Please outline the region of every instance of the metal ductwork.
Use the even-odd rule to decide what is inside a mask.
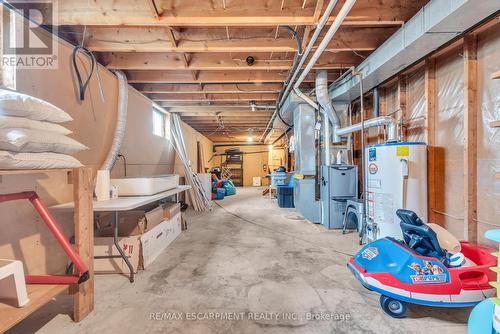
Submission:
[[[387,142],[397,141],[397,121],[393,117],[387,116],[379,116],[381,117],[374,118],[364,121],[364,125],[361,122],[353,125],[338,129],[336,134],[339,136],[344,136],[354,132],[361,131],[364,126],[365,129],[382,126],[386,126],[387,130]]]
[[[336,130],[340,127],[340,119],[336,111],[333,106],[332,101],[329,96],[328,91],[328,70],[318,70],[316,76],[316,96],[318,104],[321,106],[328,119],[331,123],[333,128],[333,141],[336,142],[341,141],[336,134]],[[328,124],[324,124],[326,125],[325,131],[325,135],[330,133]],[[328,144],[330,140],[326,140]]]
[[[363,83],[366,90],[370,90],[421,59],[482,21],[490,17],[499,11],[499,0],[432,0],[426,5],[420,11],[357,67],[356,71],[361,73],[363,77]],[[351,101],[359,97],[359,77],[351,75],[340,81],[330,88],[330,97],[335,101]]]

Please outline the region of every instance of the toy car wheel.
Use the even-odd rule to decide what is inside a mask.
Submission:
[[[384,312],[390,316],[394,318],[400,318],[405,317],[407,310],[407,306],[405,302],[399,301],[383,295],[381,295],[380,298],[380,304]]]

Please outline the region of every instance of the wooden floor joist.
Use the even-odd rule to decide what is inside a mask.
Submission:
[[[185,84],[181,85],[171,84],[137,84],[133,86],[142,93],[152,93],[175,94],[210,94],[219,93],[223,94],[240,93],[279,93],[282,87],[282,84],[272,83],[264,83],[257,85],[252,83],[240,84],[229,83],[227,84],[206,84],[202,85],[198,84]]]
[[[241,33],[240,37],[225,38],[220,31],[205,34],[198,29],[195,36],[191,33],[183,38],[184,33],[178,33],[176,39],[169,28],[167,33],[164,27],[91,27],[87,29],[86,47],[95,52],[189,52],[193,53],[248,52],[254,53],[263,52],[295,52],[297,47],[296,42],[284,35],[276,40],[265,31],[252,29]],[[373,51],[397,30],[390,28],[357,28],[347,27],[340,30],[336,36],[328,45],[326,49],[328,52],[367,51]],[[63,28],[70,36],[70,29]]]
[[[277,98],[277,93],[269,93],[265,94],[257,93],[249,93],[227,94],[206,94],[206,96],[200,96],[200,94],[154,94],[148,93],[147,95],[151,100],[160,102],[187,101],[193,102],[198,101],[203,102],[208,100],[213,101],[275,101]]]
[[[231,6],[224,8],[223,2],[191,1],[172,2],[164,8],[159,2],[157,8],[162,14],[157,18],[152,15],[150,8],[142,1],[117,0],[108,2],[88,2],[76,0],[67,0],[58,2],[59,10],[59,22],[64,25],[76,25],[99,26],[111,25],[148,26],[250,26],[288,25],[292,26],[301,25],[315,25],[315,13],[316,3],[311,1],[304,9],[299,1],[291,2],[282,9],[279,1],[254,0],[250,3],[242,0],[232,2]],[[396,0],[383,0],[381,4],[374,6],[371,1],[359,1],[349,14],[343,24],[359,26],[398,26],[410,18],[425,2],[421,0],[417,1],[403,2]],[[331,16],[330,23],[335,18]]]
[[[184,71],[127,71],[128,83],[170,83],[174,84],[189,83],[283,83],[286,79],[287,71],[199,71],[198,76],[194,78]],[[314,75],[310,74],[306,77],[305,82],[314,82]],[[332,81],[337,77],[333,72],[330,76]]]
[[[255,61],[254,65],[249,66],[244,58],[233,57],[229,54],[218,53],[212,54],[195,53],[191,54],[189,62],[184,61],[182,54],[168,53],[119,52],[117,53],[107,54],[102,56],[107,68],[111,69],[134,70],[179,70],[183,69],[190,70],[207,70],[211,71],[216,70],[228,71],[232,70],[243,71],[286,71],[290,69],[293,63],[293,59],[281,60],[262,58],[257,54],[253,54]],[[344,69],[358,64],[362,58],[363,52],[356,54],[351,51],[346,51],[335,53],[325,53],[315,64],[314,69]]]

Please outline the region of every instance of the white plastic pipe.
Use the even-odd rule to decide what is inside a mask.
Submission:
[[[280,101],[278,101],[278,109],[275,110],[268,123],[265,130],[262,135],[260,140],[264,139],[269,128],[275,120],[277,113],[279,109],[283,105],[284,101],[287,97],[289,92],[293,86],[294,81],[301,69],[313,47],[323,28],[327,23],[331,13],[337,4],[338,0],[331,0],[328,5],[319,22],[305,50],[302,55],[299,63],[283,93]]]
[[[388,134],[388,142],[395,141],[397,140],[397,121],[393,118],[389,116],[381,116],[379,117],[370,119],[363,122],[365,126],[363,126],[362,122],[355,124],[343,128],[337,129],[336,134],[339,136],[344,136],[354,132],[361,131],[363,127],[364,129],[382,126],[386,126]]]
[[[103,170],[111,170],[116,161],[122,145],[125,132],[126,121],[127,117],[128,101],[128,88],[127,79],[124,73],[120,71],[114,71],[118,79],[118,83],[119,87],[118,94],[117,122],[114,135],[112,144],[107,156],[105,160],[100,169]]]
[[[290,81],[283,94],[283,99],[285,99],[288,93],[292,87],[295,79],[301,69],[314,45],[322,30],[328,21],[329,18],[338,1],[339,0],[331,0],[328,5],[319,22],[302,56],[298,66],[293,75]],[[285,101],[279,101],[280,105]]]
[[[312,106],[318,110],[318,105],[308,97],[300,91],[299,87],[326,48],[344,20],[347,15],[354,5],[357,0],[347,0],[344,4],[327,32],[327,33],[318,47],[294,85],[294,90],[297,94],[299,96]]]

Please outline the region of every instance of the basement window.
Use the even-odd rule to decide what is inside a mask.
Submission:
[[[154,135],[168,139],[170,139],[170,119],[169,114],[157,109],[153,107],[153,133]]]

